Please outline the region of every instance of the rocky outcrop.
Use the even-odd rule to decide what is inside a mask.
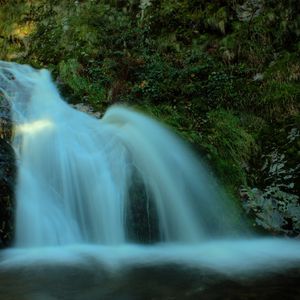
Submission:
[[[7,103],[2,102],[0,112],[0,247],[7,246],[10,242],[12,238],[13,224],[13,194],[15,178],[15,163],[14,152],[12,147],[10,143],[12,130],[12,126],[9,115],[9,111]]]

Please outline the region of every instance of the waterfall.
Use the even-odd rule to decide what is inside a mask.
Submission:
[[[111,106],[100,120],[72,108],[62,99],[47,70],[36,70],[29,66],[0,61],[0,98],[5,97],[10,104],[14,126],[13,139],[17,167],[15,240],[14,247],[0,251],[0,299],[68,300],[119,299],[211,299],[226,296],[228,284],[237,283],[228,296],[245,287],[246,291],[241,290],[241,300],[251,289],[258,299],[263,290],[269,291],[270,287],[287,295],[286,287],[299,290],[294,273],[300,266],[300,241],[281,238],[261,238],[253,234],[245,236],[245,228],[240,221],[231,201],[220,191],[209,170],[186,144],[165,126],[141,113],[124,106]]]
[[[20,247],[29,247],[88,243],[95,244],[118,245],[130,242],[129,233],[140,226],[156,227],[158,241],[189,243],[197,243],[214,237],[232,234],[234,210],[211,177],[206,167],[186,144],[167,128],[155,120],[124,106],[114,106],[108,109],[103,118],[99,120],[69,106],[61,97],[47,70],[37,70],[29,66],[12,63],[0,62],[0,87],[3,94],[10,102],[15,126],[13,144],[16,153],[18,172],[16,192],[16,229],[15,246]],[[142,225],[129,222],[130,208],[137,203],[145,208],[142,213]],[[140,182],[141,189],[135,189],[136,182]]]

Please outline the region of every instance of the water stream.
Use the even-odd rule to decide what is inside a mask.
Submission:
[[[16,219],[14,248],[3,251],[0,256],[0,294],[6,299],[147,299],[142,292],[137,293],[132,279],[149,275],[138,289],[148,289],[152,276],[166,278],[173,273],[179,275],[173,280],[175,285],[185,281],[186,276],[194,278],[189,288],[193,290],[206,278],[218,275],[255,277],[259,274],[272,273],[300,265],[300,242],[281,239],[261,239],[246,231],[246,227],[238,218],[233,205],[222,192],[206,167],[187,145],[167,128],[156,121],[125,106],[112,106],[100,120],[72,108],[61,97],[47,70],[37,70],[25,65],[4,62],[0,62],[0,90],[5,98],[10,102],[13,121],[15,125],[13,144],[15,150],[18,170],[16,192]],[[164,288],[172,283],[162,280],[160,289],[151,299],[184,299],[180,298],[167,298],[173,288],[165,294]]]

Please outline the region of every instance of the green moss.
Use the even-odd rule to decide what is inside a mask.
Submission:
[[[241,127],[239,118],[238,118],[229,111],[219,110],[208,113],[208,126],[206,135],[204,141],[205,142],[204,147],[208,150],[208,155],[215,166],[216,171],[227,184],[234,186],[236,191],[241,185],[247,185],[247,170],[249,161],[251,157],[257,149],[255,141],[251,134],[250,134]]]

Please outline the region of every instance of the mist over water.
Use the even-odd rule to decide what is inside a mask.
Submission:
[[[249,274],[254,270],[262,269],[269,271],[286,267],[300,262],[300,242],[281,239],[257,239],[252,235],[246,238],[246,228],[238,218],[235,209],[230,200],[223,194],[205,166],[187,145],[168,129],[156,121],[138,112],[123,106],[110,107],[101,120],[76,110],[65,103],[56,88],[47,70],[36,70],[28,66],[0,61],[0,90],[10,103],[15,126],[13,144],[16,154],[18,173],[16,191],[16,226],[14,249],[4,251],[0,260],[0,273],[25,267],[33,270],[35,265],[69,265],[100,270],[106,270],[110,275],[117,266],[121,271],[129,266],[174,263],[201,269],[207,268],[228,274],[243,272]],[[142,246],[141,242],[156,243]]]

